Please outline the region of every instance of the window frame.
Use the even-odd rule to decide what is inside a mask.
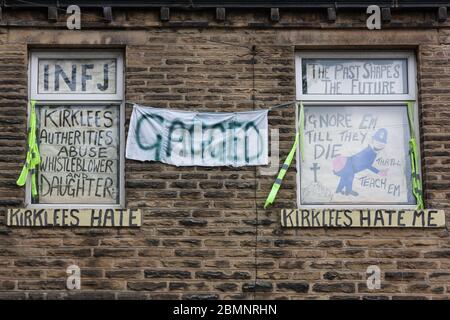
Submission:
[[[416,142],[419,147],[418,157],[421,159],[420,142],[418,103],[417,90],[417,80],[416,61],[414,52],[410,51],[396,50],[390,51],[351,51],[347,50],[339,51],[311,51],[295,51],[295,58],[296,100],[302,102],[304,106],[319,106],[323,105],[339,107],[343,105],[392,106],[406,106],[406,101],[413,101],[414,111],[414,130]],[[407,59],[408,93],[395,95],[325,95],[303,94],[303,80],[302,59],[319,58],[341,59],[351,58],[364,59],[373,59],[377,58],[392,59]],[[401,204],[379,204],[379,205],[359,203],[355,204],[342,204],[312,205],[302,204],[301,193],[301,166],[300,149],[298,145],[296,155],[296,164],[297,172],[296,176],[297,194],[297,207],[308,209],[314,208],[359,209],[384,209],[388,208],[403,209],[415,209],[417,205]],[[295,116],[296,132],[298,132],[299,109],[295,106]],[[419,162],[418,170],[422,179],[422,173],[421,160]]]
[[[31,175],[28,175],[26,184],[25,207],[31,209],[50,209],[54,208],[71,209],[71,208],[84,209],[121,208],[125,208],[125,110],[124,81],[124,56],[122,50],[106,50],[108,51],[79,49],[74,50],[68,49],[59,49],[55,50],[29,50],[28,77],[28,95],[31,100],[36,100],[37,104],[54,105],[117,105],[119,109],[119,173],[118,171],[119,202],[115,204],[92,204],[78,203],[64,204],[32,203],[31,194]],[[101,59],[116,58],[116,94],[112,95],[108,94],[56,94],[46,95],[37,93],[37,81],[33,86],[33,77],[39,75],[36,73],[38,66],[38,58],[55,58],[68,59],[72,58],[85,59],[99,58],[99,55]],[[30,105],[28,102],[27,109],[27,124],[29,123],[30,113]]]

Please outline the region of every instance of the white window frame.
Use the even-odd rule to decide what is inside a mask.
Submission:
[[[414,52],[408,51],[363,51],[325,51],[296,51],[295,56],[296,84],[296,100],[302,101],[305,106],[318,106],[322,105],[338,107],[342,105],[347,105],[388,106],[397,105],[406,106],[405,101],[414,101],[414,114],[415,138],[418,146],[420,146],[420,140],[417,89],[416,62]],[[303,80],[302,59],[321,59],[319,58],[340,59],[374,59],[378,58],[391,59],[407,59],[408,94],[384,95],[325,95],[303,94]],[[297,146],[296,158],[297,168],[297,207],[306,209],[311,208],[331,208],[341,209],[345,208],[354,209],[415,209],[417,205],[409,205],[387,204],[374,205],[356,204],[352,205],[344,204],[312,205],[302,204],[301,197],[301,165],[300,150]],[[298,130],[298,111],[297,107],[295,111],[296,117],[296,130]],[[421,164],[419,160],[419,173],[422,178]],[[420,147],[418,156],[421,160]]]
[[[50,208],[56,208],[69,209],[73,208],[86,209],[117,208],[125,208],[125,112],[123,51],[117,50],[85,50],[60,49],[56,50],[29,50],[29,70],[28,74],[29,88],[28,94],[31,100],[36,100],[37,104],[56,105],[104,105],[113,104],[119,106],[119,184],[119,203],[115,204],[85,204],[81,203],[63,204],[32,203],[31,194],[31,175],[27,177],[25,203],[26,207],[31,209]],[[116,94],[111,94],[39,94],[37,91],[37,81],[35,81],[38,74],[38,61],[39,57],[44,59],[51,58],[72,59],[112,58],[116,58]],[[30,106],[28,103],[27,110],[28,124],[29,122]]]
[[[30,67],[30,98],[37,101],[58,101],[63,100],[92,101],[95,96],[95,100],[110,101],[118,101],[123,100],[123,71],[123,59],[120,51],[84,50],[71,50],[69,49],[65,52],[60,50],[56,51],[32,51]],[[116,82],[116,93],[112,94],[104,94],[100,93],[92,94],[74,94],[66,93],[52,94],[38,93],[38,75],[39,59],[100,59],[116,59],[116,71],[117,75]],[[68,98],[61,99],[61,97],[66,97]],[[61,54],[65,54],[62,57]]]

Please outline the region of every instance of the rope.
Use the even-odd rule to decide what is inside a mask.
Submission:
[[[257,168],[255,165],[254,172],[254,179],[255,185],[254,194],[255,216],[256,219],[255,228],[255,276],[253,296],[253,300],[257,299],[256,298],[256,291],[258,279],[258,236],[259,216],[257,198]],[[252,45],[252,53],[251,51],[252,57],[252,104],[254,111],[256,108],[255,83],[255,79],[256,47]]]

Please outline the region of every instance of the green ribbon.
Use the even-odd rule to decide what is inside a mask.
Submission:
[[[304,160],[304,147],[303,149],[304,141],[304,137],[303,133],[304,129],[304,108],[302,103],[300,101],[300,110],[298,131],[295,137],[295,140],[288,155],[283,164],[274,183],[273,182],[272,188],[266,200],[264,205],[264,209],[265,209],[274,202],[277,194],[281,186],[282,181],[287,171],[288,170],[293,159],[298,145],[300,140],[300,150],[302,161]]]
[[[419,172],[419,167],[418,146],[415,139],[414,120],[414,101],[407,101],[407,109],[410,132],[409,150],[411,165],[411,176],[412,192],[416,200],[417,205],[417,209],[424,209],[422,185]]]
[[[21,186],[25,185],[29,173],[31,170],[31,189],[33,198],[37,196],[38,192],[37,189],[36,176],[36,172],[38,168],[40,161],[40,157],[39,150],[36,137],[36,114],[35,107],[36,101],[32,100],[30,103],[30,114],[28,132],[28,150],[25,163],[23,167],[20,175],[17,181],[17,185]]]
[[[304,133],[303,135],[304,129],[304,125],[305,121],[304,116],[304,109],[303,104],[304,103],[300,102],[300,106],[299,123],[299,131],[298,129],[297,137],[299,137],[300,143],[300,153],[302,160],[303,162],[304,160]]]

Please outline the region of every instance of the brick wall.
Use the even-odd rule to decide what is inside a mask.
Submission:
[[[221,111],[236,111],[252,109],[253,67],[249,48],[224,43],[256,47],[255,76],[255,108],[264,108],[295,99],[294,51],[303,48],[372,48],[376,49],[409,48],[417,53],[421,114],[422,161],[427,207],[450,208],[450,113],[446,107],[450,100],[450,24],[436,25],[431,14],[411,12],[394,16],[395,24],[380,31],[369,31],[364,28],[364,14],[343,14],[335,24],[326,24],[323,14],[311,12],[299,19],[300,13],[283,14],[281,23],[272,27],[263,13],[230,13],[227,25],[214,22],[210,12],[173,14],[172,21],[161,26],[155,12],[116,12],[116,21],[108,28],[93,19],[81,32],[64,30],[65,21],[49,26],[43,15],[33,14],[35,29],[20,23],[31,13],[10,12],[11,26],[0,30],[0,299],[117,298],[168,299],[396,299],[401,298],[430,299],[450,299],[450,238],[447,230],[337,229],[281,229],[278,209],[296,207],[295,165],[289,170],[275,206],[268,211],[261,208],[275,177],[260,175],[260,168],[175,167],[163,164],[126,160],[126,207],[140,207],[143,212],[143,225],[140,229],[38,228],[9,228],[4,225],[6,208],[23,206],[24,190],[15,185],[26,151],[27,56],[29,48],[75,46],[90,47],[107,46],[122,47],[126,58],[125,85],[127,100],[147,105],[188,110]],[[270,112],[270,128],[280,129],[281,159],[289,152],[294,134],[294,110],[286,108]],[[78,264],[82,270],[82,291],[65,290],[66,266]],[[374,263],[382,268],[382,286],[380,290],[369,291],[365,285],[366,267]],[[131,113],[131,105],[126,105],[127,124]],[[206,21],[210,25],[201,27],[194,21]]]

